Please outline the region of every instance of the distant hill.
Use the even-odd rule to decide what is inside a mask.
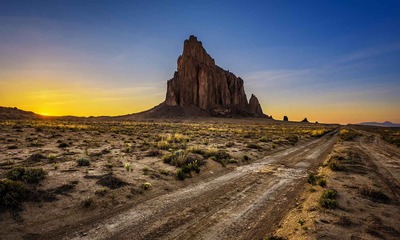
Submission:
[[[376,126],[383,127],[400,127],[400,124],[396,124],[388,121],[386,121],[381,123],[377,122],[367,122],[359,123],[358,125]]]
[[[0,120],[6,120],[10,119],[15,120],[22,120],[22,119],[26,120],[30,120],[43,119],[43,116],[33,113],[35,112],[21,110],[15,107],[0,107]]]
[[[15,107],[1,107],[0,105],[0,120],[30,120],[49,119],[70,120],[85,119],[89,119],[93,117],[86,118],[86,117],[65,116],[44,116],[30,111],[26,111],[19,109]],[[103,117],[106,118],[110,118],[108,117]]]

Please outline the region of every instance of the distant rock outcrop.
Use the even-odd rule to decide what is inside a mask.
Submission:
[[[183,54],[178,58],[177,65],[177,69],[172,79],[168,80],[167,85],[167,90],[165,102],[154,108],[143,113],[150,117],[163,117],[165,113],[173,113],[176,115],[205,115],[231,117],[237,116],[250,117],[267,117],[263,112],[258,100],[253,94],[249,104],[245,93],[243,80],[232,73],[221,68],[216,65],[214,59],[209,55],[195,36],[191,35],[184,43]]]
[[[288,121],[288,117],[286,116],[284,116],[283,119],[283,121]]]
[[[307,118],[305,118],[300,122],[303,122],[308,123],[309,122]]]

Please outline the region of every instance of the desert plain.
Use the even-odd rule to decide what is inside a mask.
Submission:
[[[399,200],[400,194],[399,129],[350,125],[346,126],[312,123],[286,122],[264,119],[244,119],[194,118],[138,121],[64,120],[51,119],[35,120],[5,120],[0,122],[1,230],[2,239],[337,239],[344,235],[348,239],[398,239],[400,216]]]

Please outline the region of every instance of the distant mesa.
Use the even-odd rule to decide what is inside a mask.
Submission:
[[[191,35],[188,39],[184,41],[183,53],[179,57],[177,61],[177,70],[174,74],[173,78],[167,81],[167,91],[165,101],[152,109],[135,115],[150,117],[198,116],[235,117],[268,117],[263,111],[256,96],[252,94],[249,103],[244,90],[244,83],[242,79],[216,65],[214,59],[209,55],[195,36]]]
[[[288,121],[288,117],[286,116],[284,116],[283,119],[283,121]]]
[[[400,124],[394,123],[387,121],[381,123],[379,122],[367,122],[359,123],[358,125],[376,126],[381,127],[400,127]]]

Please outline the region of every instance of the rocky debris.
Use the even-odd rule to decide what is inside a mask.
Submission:
[[[283,121],[288,121],[288,117],[286,116],[284,116],[283,119]]]
[[[167,82],[167,91],[166,95],[165,106],[158,106],[157,109],[162,109],[174,107],[174,111],[178,109],[182,110],[188,107],[195,108],[205,111],[209,114],[215,116],[224,116],[229,117],[234,116],[257,117],[264,117],[262,110],[257,98],[253,94],[249,104],[245,93],[243,80],[232,73],[221,68],[216,65],[214,59],[209,55],[195,36],[191,35],[184,43],[183,54],[178,58],[177,65],[177,70],[174,74],[174,77]]]
[[[309,122],[307,118],[305,118],[300,122],[303,122],[308,123]]]

